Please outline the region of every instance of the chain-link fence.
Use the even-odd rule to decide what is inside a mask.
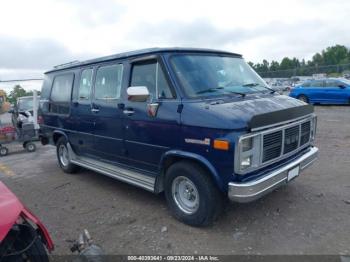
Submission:
[[[289,78],[297,76],[311,76],[317,74],[325,74],[328,76],[341,77],[339,76],[345,77],[349,77],[350,75],[350,64],[341,64],[337,65],[317,66],[296,67],[298,68],[284,70],[270,71],[263,71],[257,72],[261,77],[266,78]]]

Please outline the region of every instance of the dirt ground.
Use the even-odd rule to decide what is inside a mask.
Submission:
[[[69,248],[72,242],[84,228],[88,229],[95,240],[108,254],[289,254],[350,254],[350,106],[317,106],[318,124],[316,144],[320,149],[318,161],[288,186],[282,188],[255,202],[247,204],[230,204],[225,214],[211,228],[193,228],[179,222],[170,215],[163,195],[156,195],[96,173],[84,170],[74,175],[65,174],[58,167],[55,154],[55,148],[50,146],[38,146],[36,153],[25,153],[19,145],[12,154],[0,159],[0,179],[44,222],[51,234],[56,248],[53,254],[70,254]]]

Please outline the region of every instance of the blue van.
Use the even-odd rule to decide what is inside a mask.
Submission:
[[[237,202],[251,202],[276,188],[289,183],[316,160],[318,149],[313,145],[316,129],[316,118],[312,106],[293,98],[275,93],[252,69],[239,54],[214,50],[187,48],[153,48],[119,54],[82,62],[74,62],[57,66],[53,70],[46,72],[40,99],[40,112],[43,122],[40,135],[42,143],[56,145],[58,162],[64,172],[72,173],[83,167],[156,193],[164,192],[169,207],[175,217],[184,223],[195,226],[209,225],[218,217],[227,198]]]

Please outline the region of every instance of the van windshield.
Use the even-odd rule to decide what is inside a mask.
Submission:
[[[188,55],[176,55],[171,58],[172,65],[176,75],[188,97],[193,98],[207,96],[219,96],[233,94],[247,94],[256,92],[269,91],[269,88],[262,78],[241,58],[227,56],[190,54]]]
[[[33,97],[28,97],[26,98],[20,98],[18,102],[18,110],[21,111],[25,111],[32,110],[33,108]]]

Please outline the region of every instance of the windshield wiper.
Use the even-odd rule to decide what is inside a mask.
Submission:
[[[214,92],[218,90],[225,89],[222,87],[218,87],[214,88],[210,88],[206,89],[196,92],[196,94],[200,94]]]
[[[234,91],[230,91],[228,89],[228,92],[231,92],[229,93],[240,95],[244,98],[246,95],[246,93],[243,93]]]
[[[218,90],[221,90],[225,88],[223,87],[217,87],[215,88],[211,88],[203,90],[196,92],[196,94],[200,94],[214,92]],[[233,94],[242,95],[240,96],[245,97],[246,95],[245,93],[235,92],[236,91],[225,90],[225,91]]]
[[[258,86],[260,86],[265,88],[266,89],[270,90],[272,92],[270,93],[274,93],[277,91],[264,85],[262,85],[258,83],[251,83],[242,85],[244,87],[251,87],[258,91],[261,91],[253,87]]]

